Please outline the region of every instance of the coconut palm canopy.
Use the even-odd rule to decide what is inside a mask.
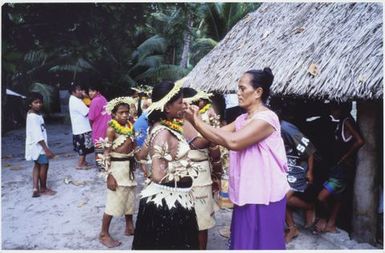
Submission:
[[[267,66],[271,68],[275,76],[272,91],[275,95],[292,96],[302,96],[310,98],[321,98],[342,101],[350,99],[381,99],[383,95],[382,87],[383,73],[383,12],[381,3],[265,3],[256,11],[251,13],[235,25],[222,41],[207,55],[203,58],[187,76],[185,85],[204,90],[235,91],[237,87],[237,81],[242,73],[250,69],[261,69]]]

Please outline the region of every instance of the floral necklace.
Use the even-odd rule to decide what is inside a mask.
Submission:
[[[206,105],[201,109],[200,108],[199,113],[202,114],[206,112],[210,109],[211,105],[210,103]]]
[[[160,124],[165,126],[173,130],[179,132],[177,133],[183,134],[183,120],[175,119],[171,120],[173,121],[167,120],[162,120],[161,119]]]
[[[109,126],[113,128],[118,134],[125,135],[129,137],[133,135],[133,126],[130,121],[127,121],[127,123],[124,127],[115,120],[113,119],[108,123],[109,125]]]

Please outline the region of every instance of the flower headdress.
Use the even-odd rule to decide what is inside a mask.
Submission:
[[[146,111],[147,115],[151,114],[154,110],[159,110],[163,112],[165,106],[171,99],[173,97],[180,91],[184,82],[184,78],[180,80],[176,81],[173,88],[160,100],[152,103],[147,109]]]
[[[110,115],[112,114],[112,110],[119,104],[128,104],[130,106],[136,103],[136,100],[131,97],[125,96],[127,97],[118,97],[109,101],[105,107],[105,109],[106,113]]]
[[[151,96],[152,90],[154,88],[148,85],[139,85],[135,87],[131,87],[131,89],[139,93],[142,93],[149,97]]]
[[[211,101],[210,97],[214,94],[210,93],[207,93],[203,91],[199,90],[201,91],[196,92],[198,93],[192,97],[188,98],[183,98],[184,102],[186,102],[190,104],[200,100],[201,99],[206,99],[210,101]]]

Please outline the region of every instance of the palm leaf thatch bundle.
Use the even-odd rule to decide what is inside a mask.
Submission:
[[[261,69],[267,66],[271,67],[275,76],[275,80],[272,86],[272,91],[275,95],[290,96],[303,96],[309,98],[343,101],[350,99],[360,99],[373,100],[382,98],[383,62],[383,12],[381,3],[265,3],[256,11],[251,13],[241,20],[211,52],[203,58],[189,74],[186,79],[185,85],[204,90],[235,91],[237,87],[237,81],[242,73],[250,69]]]

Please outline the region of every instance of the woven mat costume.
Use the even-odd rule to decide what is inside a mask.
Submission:
[[[107,193],[105,213],[112,216],[116,216],[131,215],[134,213],[134,206],[136,186],[137,184],[134,177],[133,173],[130,169],[130,159],[133,155],[133,153],[126,154],[114,152],[110,152],[110,165],[108,171],[115,179],[118,185],[116,191],[112,191],[107,188]],[[121,135],[117,134],[118,136],[112,143],[112,150],[114,150],[118,147],[122,145],[129,137],[125,135]],[[105,168],[108,167],[105,163],[101,165]]]
[[[182,134],[167,127],[162,125],[158,125],[153,128],[149,134],[150,146],[150,154],[152,154],[152,159],[157,159],[161,158],[167,161],[166,175],[159,183],[151,182],[147,185],[141,193],[141,197],[132,249],[164,250],[167,249],[198,249],[198,229],[194,205],[194,198],[192,194],[192,178],[196,178],[198,173],[196,169],[190,166],[189,160],[187,156],[190,149],[188,144]],[[167,139],[162,139],[163,135],[158,135],[163,131],[168,131],[178,139],[178,145],[172,149],[167,144]]]
[[[193,166],[199,169],[199,174],[196,180],[194,180],[193,187],[193,193],[195,200],[195,208],[199,230],[206,230],[212,228],[216,225],[214,214],[218,207],[213,197],[212,188],[212,184],[213,182],[211,178],[212,171],[211,164],[209,161],[209,154],[208,147],[204,149],[190,150],[189,155],[190,160],[193,162]],[[215,123],[211,121],[216,120],[211,117],[209,117],[208,110],[201,115],[203,121],[211,125],[215,125]],[[219,125],[219,119],[217,124]],[[201,136],[200,134],[197,136]]]

